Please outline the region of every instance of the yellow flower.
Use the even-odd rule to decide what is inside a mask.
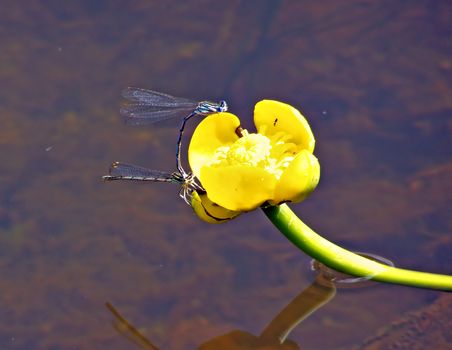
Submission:
[[[316,186],[319,180],[320,168],[317,159],[313,154],[315,139],[306,120],[297,109],[284,103],[270,100],[263,100],[256,104],[254,112],[254,120],[258,133],[238,132],[241,123],[235,115],[228,113],[217,113],[208,116],[199,124],[194,133],[189,146],[189,162],[192,170],[206,191],[208,199],[224,209],[239,212],[252,210],[267,202],[271,205],[277,205],[284,202],[298,202],[304,199]]]

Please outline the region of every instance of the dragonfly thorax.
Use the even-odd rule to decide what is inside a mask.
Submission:
[[[203,101],[199,103],[197,109],[196,107],[196,112],[200,114],[207,114],[214,113],[223,112],[227,111],[227,105],[226,101],[223,100],[218,104],[207,101]]]

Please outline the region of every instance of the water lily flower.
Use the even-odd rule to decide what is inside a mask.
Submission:
[[[315,139],[307,121],[298,110],[288,104],[271,100],[263,100],[256,104],[254,112],[254,121],[258,133],[250,133],[240,128],[240,121],[235,115],[225,112],[209,115],[198,125],[192,137],[189,147],[189,162],[193,173],[198,178],[210,201],[222,208],[236,212],[250,211],[264,204],[277,205],[286,202],[300,202],[319,184],[320,167],[317,159],[313,154]]]

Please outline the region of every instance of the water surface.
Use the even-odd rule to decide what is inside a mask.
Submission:
[[[450,131],[452,103],[451,3],[447,1],[329,1],[320,3],[291,1],[188,1],[171,3],[147,1],[91,1],[61,1],[10,2],[0,14],[0,78],[3,86],[0,101],[0,349],[138,349],[137,345],[117,333],[112,325],[113,316],[104,305],[108,301],[161,349],[194,349],[216,337],[237,329],[258,336],[270,321],[315,279],[307,256],[296,249],[256,210],[224,225],[212,226],[200,221],[177,195],[178,187],[165,184],[102,183],[100,176],[105,174],[111,162],[117,160],[172,172],[178,123],[166,123],[158,128],[126,128],[119,117],[120,91],[126,86],[146,87],[193,99],[227,100],[231,110],[252,130],[252,106],[261,99],[278,99],[300,108],[310,121],[317,140],[316,152],[323,168],[319,187],[306,202],[291,207],[320,234],[347,248],[382,255],[401,267],[451,274],[452,259],[450,179],[452,175]],[[369,288],[338,291],[335,297],[293,330],[288,337],[302,349],[348,349],[365,345],[381,329],[449,295],[445,293],[386,285]],[[441,348],[446,340],[438,336],[431,348]],[[389,336],[386,346],[398,342]]]

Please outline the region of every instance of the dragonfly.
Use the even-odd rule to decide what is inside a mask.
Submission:
[[[161,121],[177,117],[183,117],[180,125],[176,153],[176,164],[179,174],[188,178],[190,175],[183,168],[181,162],[181,147],[183,134],[186,122],[191,118],[198,115],[203,116],[214,113],[225,112],[228,108],[226,101],[223,100],[218,103],[207,101],[196,102],[185,98],[176,97],[163,93],[146,89],[129,87],[122,91],[122,96],[133,103],[126,105],[120,109],[120,113],[125,119],[127,124],[132,125],[141,125],[152,124]]]
[[[109,174],[102,177],[103,180],[108,181],[120,180],[121,181],[141,181],[160,182],[173,183],[181,185],[179,195],[187,204],[191,206],[192,195],[194,191],[205,192],[204,188],[196,181],[196,179],[192,173],[188,173],[182,174],[178,171],[172,172],[167,172],[158,170],[154,170],[139,166],[120,162],[114,162],[110,165]]]

